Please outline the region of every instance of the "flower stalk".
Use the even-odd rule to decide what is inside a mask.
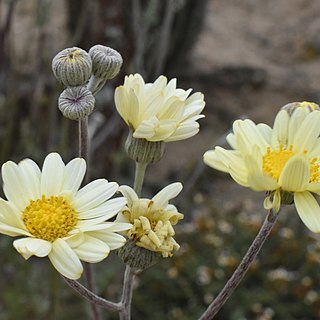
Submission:
[[[93,304],[97,306],[104,307],[102,308],[107,309],[115,311],[119,311],[123,308],[122,307],[121,303],[117,303],[111,302],[95,294],[80,283],[77,281],[71,280],[65,277],[63,277],[63,278],[68,285],[75,291],[84,298]]]
[[[144,179],[146,169],[148,165],[148,163],[136,162],[136,166],[134,184],[134,189],[138,196],[140,196]]]
[[[133,284],[135,277],[136,273],[133,268],[127,265],[125,270],[124,279],[124,283],[121,301],[120,303],[122,306],[122,308],[119,313],[119,319],[122,320],[130,320],[131,318],[131,304],[133,292]]]
[[[86,117],[83,119],[78,121],[79,135],[79,157],[83,158],[86,162],[87,164],[88,162],[88,157],[89,159],[88,150],[88,117]]]
[[[122,294],[121,303],[123,307],[119,314],[119,320],[131,320],[131,304],[133,292],[133,284],[136,272],[134,268],[132,268],[128,265],[126,265],[125,273],[124,277],[123,290]],[[144,179],[145,173],[148,163],[136,162],[135,176],[134,183],[134,189],[138,196],[140,196]]]
[[[243,259],[236,269],[233,274],[219,294],[215,299],[209,306],[206,311],[202,314],[199,320],[209,320],[214,318],[221,308],[230,297],[241,281],[245,275],[254,260],[260,251],[263,245],[270,233],[276,221],[278,215],[271,209],[268,214],[259,232],[245,255]]]

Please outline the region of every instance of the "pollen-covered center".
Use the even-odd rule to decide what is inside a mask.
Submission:
[[[268,175],[272,177],[277,180],[278,180],[284,167],[289,159],[296,154],[293,150],[292,144],[288,149],[284,149],[281,144],[279,150],[272,150],[269,146],[267,149],[267,153],[263,157],[263,171]],[[310,167],[310,182],[318,182],[320,179],[320,166],[317,162],[318,159],[316,157],[311,159],[309,163]],[[306,154],[308,151],[303,152]]]
[[[77,223],[77,213],[64,197],[56,196],[47,197],[43,195],[41,199],[31,201],[22,214],[23,221],[29,232],[37,238],[53,242],[57,239],[67,236],[69,232]]]

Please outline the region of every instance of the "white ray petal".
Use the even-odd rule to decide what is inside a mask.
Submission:
[[[320,231],[320,209],[319,205],[316,200],[310,192],[306,191],[304,192],[296,192],[294,195],[294,200],[297,211],[301,219],[306,226],[313,232],[319,233]]]
[[[14,240],[13,245],[20,254],[26,259],[34,255],[38,257],[43,257],[47,256],[50,252],[52,248],[52,243],[49,242],[45,240],[34,238],[21,238],[23,239]]]
[[[83,268],[81,262],[76,254],[65,241],[61,239],[57,239],[52,245],[52,249],[48,256],[55,269],[64,276],[70,279],[75,280],[80,278],[83,271]]]
[[[46,196],[50,196],[60,194],[63,182],[65,166],[59,154],[57,153],[51,153],[45,158],[42,170],[41,181],[41,193]]]

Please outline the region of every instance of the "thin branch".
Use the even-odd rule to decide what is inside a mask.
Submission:
[[[219,294],[202,315],[198,320],[212,320],[219,311],[224,304],[230,297],[241,281],[245,275],[249,268],[251,264],[255,259],[257,255],[260,251],[270,232],[276,221],[278,214],[274,213],[273,210],[270,210],[258,234],[252,243],[250,247],[245,255],[243,259],[233,274]]]
[[[87,164],[87,168],[89,168],[89,148],[88,125],[88,116],[83,119],[78,121],[79,129],[79,137],[78,141],[79,149],[79,156],[85,159]],[[89,264],[87,262],[84,266],[86,277],[88,292],[92,293],[96,291],[95,289],[94,274],[92,266]],[[96,303],[92,302],[91,305],[91,309],[95,320],[100,320],[100,316],[98,308]],[[85,178],[85,182],[89,182],[89,178],[88,169]]]
[[[117,303],[111,302],[101,297],[100,297],[89,290],[77,281],[73,280],[63,277],[63,278],[68,285],[79,294],[84,298],[93,304],[102,307],[102,308],[111,310],[115,311],[119,311],[123,309],[123,307],[121,303]]]
[[[133,284],[135,276],[135,274],[134,269],[127,265],[126,268],[124,278],[123,292],[122,293],[121,304],[123,307],[119,314],[119,319],[122,320],[130,320],[131,318],[131,304],[133,292]]]

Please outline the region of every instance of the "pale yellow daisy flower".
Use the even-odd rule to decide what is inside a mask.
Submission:
[[[113,217],[126,205],[126,199],[122,197],[109,200],[118,190],[118,184],[104,179],[95,180],[78,190],[85,174],[86,164],[84,160],[80,158],[74,159],[65,165],[58,153],[51,153],[46,157],[41,171],[34,161],[26,159],[17,164],[11,161],[6,162],[2,167],[3,188],[7,201],[0,198],[0,233],[14,237],[21,236],[12,243],[17,251],[26,259],[32,256],[43,257],[47,256],[55,268],[64,276],[71,279],[78,279],[84,271],[80,260],[91,263],[99,262],[108,256],[109,252],[122,246],[125,242],[125,238],[114,232],[121,232],[131,227],[129,223],[107,222],[105,221]]]
[[[145,139],[152,142],[161,141],[169,142],[186,139],[193,136],[199,132],[199,126],[197,120],[205,116],[200,114],[205,105],[203,93],[197,92],[189,96],[192,90],[176,89],[176,79],[172,79],[168,84],[166,77],[161,76],[153,83],[145,83],[140,74],[130,75],[125,77],[124,85],[118,87],[115,92],[115,102],[117,110],[123,119],[133,132],[133,137],[138,138]]]
[[[265,208],[279,210],[281,204],[286,202],[289,195],[294,202],[299,215],[302,220],[309,229],[314,232],[320,232],[320,207],[312,193],[320,194],[320,111],[316,110],[315,104],[303,102],[292,110],[281,110],[276,116],[273,128],[265,124],[256,124],[250,120],[236,120],[233,125],[233,132],[227,136],[227,140],[233,150],[226,150],[217,146],[215,150],[207,151],[204,155],[204,163],[218,170],[229,173],[235,181],[241,185],[257,191],[268,191],[264,204]]]
[[[183,215],[177,211],[177,208],[173,205],[169,204],[169,200],[177,196],[182,189],[182,183],[173,183],[163,189],[151,199],[139,198],[135,191],[128,186],[120,186],[119,191],[127,198],[128,204],[118,215],[116,221],[124,222],[128,222],[133,224],[132,228],[126,232],[126,234],[130,240],[136,241],[136,245],[144,248],[148,250],[160,253],[164,257],[171,257],[173,250],[178,250],[180,247],[173,237],[175,232],[172,226],[182,219]]]

